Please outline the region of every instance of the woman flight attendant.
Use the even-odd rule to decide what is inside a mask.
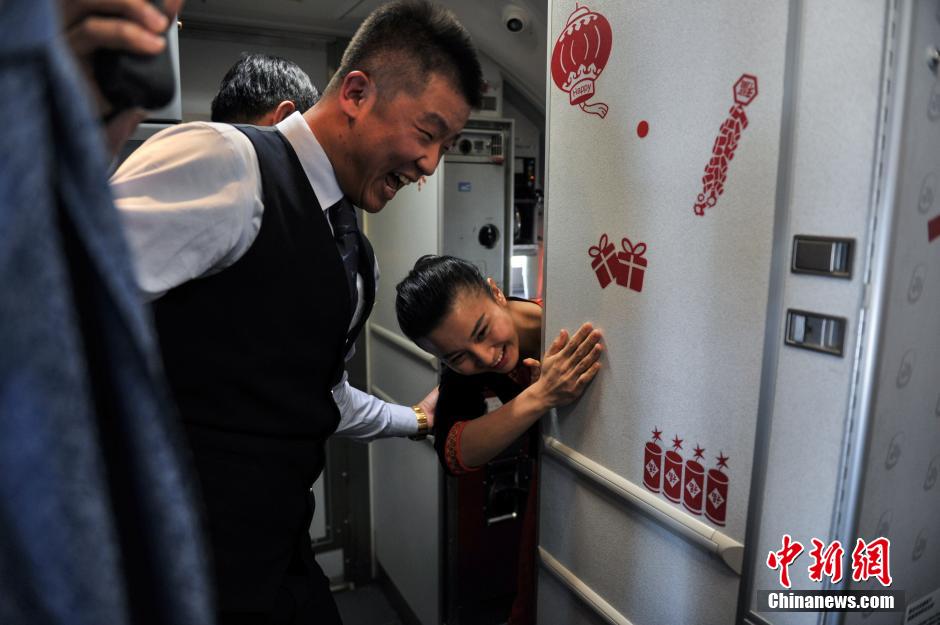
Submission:
[[[543,314],[540,302],[506,297],[491,278],[486,281],[474,264],[449,256],[423,256],[397,288],[396,312],[402,331],[421,348],[439,357],[449,367],[442,375],[434,425],[435,445],[440,460],[448,474],[461,475],[478,470],[536,426],[540,417],[554,407],[563,406],[578,398],[600,369],[601,332],[585,322],[572,337],[563,329],[542,357],[540,353]],[[509,621],[511,625],[530,625],[534,620],[535,484],[533,475],[526,508],[518,564],[517,594]],[[537,435],[529,438],[535,444]]]

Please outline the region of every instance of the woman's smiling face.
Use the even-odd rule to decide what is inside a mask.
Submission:
[[[421,347],[442,359],[451,369],[463,375],[473,375],[486,372],[508,373],[515,368],[519,360],[519,341],[518,334],[505,297],[497,287],[491,286],[493,296],[482,290],[463,288],[457,295],[451,308],[437,327],[418,343]]]

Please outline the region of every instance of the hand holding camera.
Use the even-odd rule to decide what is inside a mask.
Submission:
[[[173,70],[170,62],[165,34],[173,22],[172,18],[181,8],[184,0],[60,0],[66,40],[76,57],[94,96],[97,110],[103,121],[109,149],[114,153],[144,117],[143,108],[156,108],[168,102],[173,96]]]

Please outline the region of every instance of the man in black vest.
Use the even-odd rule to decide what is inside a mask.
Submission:
[[[111,182],[136,258],[138,284],[154,305],[166,370],[182,414],[200,478],[214,554],[222,623],[339,623],[326,578],[315,563],[307,531],[313,513],[308,491],[324,466],[324,440],[337,431],[362,438],[411,435],[427,429],[427,416],[433,416],[434,393],[413,408],[387,404],[347,385],[343,361],[371,309],[375,288],[375,261],[367,240],[357,229],[353,205],[372,213],[381,210],[401,187],[432,173],[481,99],[482,73],[468,34],[450,13],[421,0],[406,0],[381,6],[360,26],[319,103],[303,114],[294,113],[272,129],[200,122],[174,127],[155,136],[123,163]]]

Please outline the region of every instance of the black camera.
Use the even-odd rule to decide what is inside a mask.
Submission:
[[[93,71],[95,80],[101,92],[112,106],[114,113],[130,108],[137,107],[149,109],[161,108],[171,101],[175,92],[175,76],[168,44],[161,52],[155,55],[144,55],[115,50],[100,50],[95,53],[93,61]],[[151,4],[162,11],[163,5],[162,0],[150,0]],[[168,28],[176,28],[176,19],[171,19]]]

